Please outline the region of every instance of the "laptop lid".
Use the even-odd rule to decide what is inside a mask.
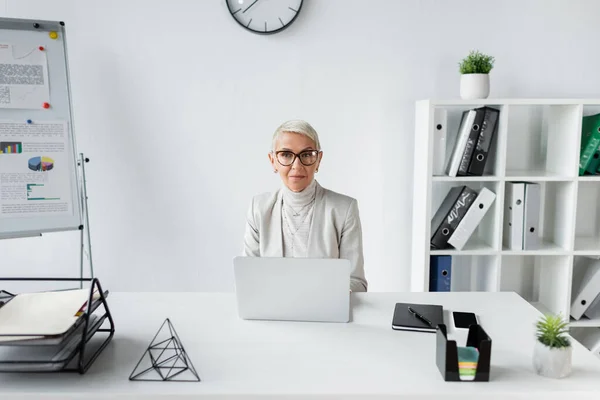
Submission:
[[[327,322],[349,322],[349,296],[351,265],[349,260],[343,259],[252,257],[235,257],[234,262],[235,285],[239,318],[248,319],[302,321]]]

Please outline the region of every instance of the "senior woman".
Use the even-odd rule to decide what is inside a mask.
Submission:
[[[282,181],[281,188],[271,193],[264,193],[253,197],[251,205],[248,210],[244,244],[244,255],[258,257],[289,257],[334,258],[348,259],[352,266],[350,290],[354,292],[366,292],[368,285],[364,273],[362,230],[357,202],[354,198],[323,188],[313,177],[318,170],[323,155],[317,133],[309,123],[299,120],[284,122],[273,134],[272,151],[268,154],[274,173],[278,173]]]

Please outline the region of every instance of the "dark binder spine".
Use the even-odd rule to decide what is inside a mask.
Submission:
[[[465,185],[460,195],[440,225],[430,243],[437,249],[444,249],[449,248],[448,241],[471,205],[477,196],[477,192]]]
[[[483,175],[493,137],[496,133],[498,128],[499,110],[485,106],[485,114],[481,129],[473,155],[467,173],[468,175],[477,176],[481,176]]]
[[[433,243],[433,238],[438,232],[442,223],[447,216],[458,199],[460,195],[463,190],[464,186],[456,186],[451,188],[441,204],[438,208],[434,216],[431,221],[431,230],[430,243],[432,248],[436,248]]]
[[[456,176],[467,176],[469,166],[475,150],[482,127],[482,124],[484,120],[484,116],[486,112],[484,107],[475,109],[476,113],[473,124],[470,129],[469,136],[466,143],[462,156],[458,171]]]

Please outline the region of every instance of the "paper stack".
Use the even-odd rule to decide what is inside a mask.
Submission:
[[[474,380],[476,374],[479,352],[477,348],[473,347],[457,347],[458,354],[459,368],[459,374],[460,380],[466,381],[470,381]]]

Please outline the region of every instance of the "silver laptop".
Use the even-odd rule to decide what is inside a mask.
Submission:
[[[343,259],[252,257],[235,257],[234,262],[235,285],[239,318],[246,319],[300,321],[327,322],[349,322],[349,298],[351,265],[349,260]]]

